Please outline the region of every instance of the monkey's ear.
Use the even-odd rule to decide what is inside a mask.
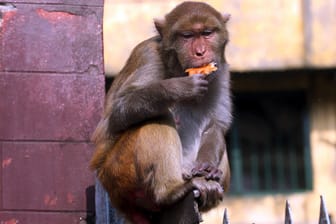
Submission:
[[[226,24],[227,20],[228,22],[231,17],[231,14],[226,13],[222,15],[223,19]]]
[[[154,24],[156,29],[162,38],[163,34],[163,28],[165,27],[166,23],[167,22],[163,19],[154,19]]]

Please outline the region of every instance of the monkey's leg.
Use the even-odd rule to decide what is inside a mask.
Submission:
[[[101,180],[108,192],[114,205],[133,223],[140,224],[147,224],[151,222],[151,213],[157,211],[175,203],[184,197],[187,193],[192,191],[193,187],[191,181],[185,181],[182,177],[182,146],[177,132],[174,127],[170,125],[169,121],[162,122],[158,121],[155,123],[150,123],[130,130],[124,133],[109,152],[101,170],[99,175]]]
[[[221,185],[222,185],[225,192],[228,192],[230,187],[230,183],[231,175],[229,161],[227,151],[227,149],[225,145],[225,149],[223,153],[222,158],[218,167],[220,169],[223,171],[223,175],[221,180],[220,181]]]
[[[192,190],[193,186],[189,181],[185,181],[182,177],[182,147],[179,136],[175,128],[169,125],[169,122],[163,122],[161,123],[153,123],[144,125],[140,128],[138,138],[136,144],[137,160],[138,168],[140,168],[140,176],[142,176],[146,187],[152,190],[154,200],[157,205],[169,205],[179,200]]]

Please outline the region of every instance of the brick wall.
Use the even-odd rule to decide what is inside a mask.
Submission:
[[[12,224],[17,223],[76,223],[93,215],[94,209],[94,175],[87,167],[94,147],[90,142],[90,136],[99,119],[103,107],[104,91],[102,36],[103,0],[28,0],[17,0],[15,1],[3,1],[0,5],[0,160],[3,164],[0,168],[0,223]]]

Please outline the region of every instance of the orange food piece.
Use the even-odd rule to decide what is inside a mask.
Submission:
[[[201,67],[195,68],[190,68],[185,70],[185,72],[187,72],[189,76],[196,74],[200,74],[207,75],[217,70],[216,63],[212,62],[207,65]]]

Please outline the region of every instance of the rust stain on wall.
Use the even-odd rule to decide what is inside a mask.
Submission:
[[[44,200],[44,204],[48,206],[55,206],[57,204],[57,200],[58,200],[57,196],[55,196],[45,195]]]
[[[73,194],[71,193],[67,193],[67,201],[70,205],[71,204],[74,202],[75,198]]]
[[[5,158],[7,159],[3,159],[2,164],[2,168],[6,168],[7,167],[12,163],[13,159],[11,158]]]
[[[7,220],[2,222],[1,220],[1,224],[15,224],[19,223],[19,220],[18,220],[14,218],[13,219]]]
[[[44,19],[54,23],[59,21],[70,20],[74,19],[75,15],[71,13],[63,11],[49,11],[42,9],[37,9],[36,11],[39,16]]]

